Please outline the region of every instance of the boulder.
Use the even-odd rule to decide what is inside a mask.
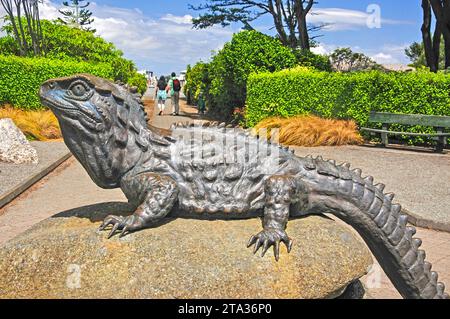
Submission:
[[[37,152],[30,144],[23,133],[20,130],[14,123],[12,120],[7,118],[8,119],[0,119],[0,161],[9,163],[18,164],[23,164],[27,163],[38,164],[38,156]]]
[[[129,208],[122,204],[110,203],[81,208],[57,215],[37,225],[4,245],[0,249],[0,298],[213,298],[334,298],[340,296],[348,286],[366,274],[373,260],[365,245],[347,228],[325,217],[315,216],[289,221],[288,232],[295,242],[290,255],[283,246],[279,262],[275,261],[271,249],[263,259],[245,247],[248,239],[261,230],[261,220],[214,221],[179,219],[168,219],[158,227],[137,232],[120,239],[116,236],[108,241],[106,232],[97,231],[106,214],[119,214]]]

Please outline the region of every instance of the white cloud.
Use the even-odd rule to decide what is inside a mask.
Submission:
[[[171,14],[167,14],[161,18],[161,20],[166,21],[173,22],[179,24],[192,24],[192,19],[194,18],[190,15],[179,16],[175,16]]]
[[[372,57],[376,62],[377,62],[381,64],[392,63],[397,62],[392,55],[387,53],[381,52],[376,54]]]
[[[373,23],[372,18],[374,14],[363,11],[335,8],[314,8],[308,18],[308,23],[316,25],[325,25],[324,31],[334,31],[351,30],[361,28],[369,28],[368,24]],[[410,21],[406,21],[383,19],[381,14],[381,27],[385,24],[410,24]]]
[[[331,45],[323,43],[319,43],[316,47],[312,48],[311,51],[316,54],[318,54],[325,55],[330,53],[339,47],[335,45]]]
[[[114,43],[117,47],[125,52],[126,56],[135,61],[142,68],[150,69],[159,73],[184,70],[187,64],[192,64],[201,59],[206,60],[210,57],[212,51],[220,47],[232,37],[232,30],[216,27],[205,30],[192,30],[192,15],[178,16],[167,14],[157,19],[146,16],[143,12],[137,9],[129,9],[106,6],[93,3],[91,7],[95,21],[93,27],[97,29],[97,33],[105,39]]]

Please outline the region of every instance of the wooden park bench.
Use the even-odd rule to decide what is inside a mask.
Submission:
[[[450,133],[445,133],[444,130],[450,128],[450,116],[433,116],[427,115],[405,114],[399,114],[375,112],[371,112],[369,120],[370,123],[382,123],[382,129],[362,128],[360,129],[371,133],[381,134],[382,143],[387,147],[389,144],[389,135],[399,135],[418,136],[432,138],[437,141],[436,150],[438,152],[442,152],[447,143],[447,138],[450,137]],[[432,134],[424,133],[398,132],[389,130],[390,124],[398,124],[412,126],[418,125],[428,127],[433,127],[437,133]]]

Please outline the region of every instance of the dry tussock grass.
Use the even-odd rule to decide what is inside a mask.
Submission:
[[[363,143],[363,139],[359,133],[358,128],[355,122],[342,120],[326,119],[310,115],[287,118],[274,117],[263,120],[254,129],[255,133],[263,129],[267,129],[269,139],[272,133],[272,129],[279,129],[279,133],[278,139],[281,144],[292,146],[300,146],[309,147],[328,146],[359,145]]]
[[[41,141],[47,141],[61,138],[61,133],[58,121],[52,112],[48,110],[30,111],[25,111],[13,108],[9,106],[0,107],[0,118],[11,118],[20,130],[30,139]]]

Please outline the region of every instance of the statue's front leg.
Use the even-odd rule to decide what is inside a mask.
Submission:
[[[265,207],[263,225],[264,230],[251,238],[248,244],[248,248],[254,245],[254,254],[262,247],[262,255],[263,257],[270,247],[273,246],[275,259],[278,261],[280,252],[280,243],[284,243],[290,253],[292,246],[292,241],[288,236],[286,232],[287,222],[288,224],[291,203],[295,192],[295,188],[290,176],[273,176],[267,180],[265,187]]]
[[[175,181],[171,177],[157,175],[152,173],[143,173],[136,176],[125,177],[123,183],[122,188],[130,201],[139,204],[133,215],[127,217],[117,216],[110,216],[106,217],[99,230],[105,230],[108,226],[113,225],[108,238],[111,238],[117,231],[121,231],[120,237],[124,236],[127,232],[133,232],[148,227],[164,218],[172,210],[173,206],[177,199],[178,195],[178,187]]]

